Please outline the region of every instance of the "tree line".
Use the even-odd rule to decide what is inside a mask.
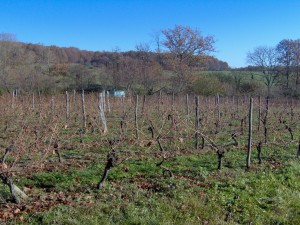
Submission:
[[[286,96],[299,97],[300,71],[300,39],[293,40],[291,39],[284,39],[279,42],[276,46],[260,46],[255,48],[247,54],[247,61],[252,67],[247,68],[254,70],[262,72],[262,77],[265,85],[267,89],[267,96],[274,94],[274,88],[277,87],[281,94]]]
[[[6,33],[0,34],[0,92],[9,92],[13,90],[54,92],[71,89],[84,89],[90,85],[97,84],[119,88],[138,94],[152,94],[160,90],[171,93],[193,93],[203,95],[258,95],[299,97],[300,69],[300,40],[284,39],[275,46],[260,46],[255,48],[247,54],[248,67],[235,69],[231,69],[226,62],[220,61],[211,55],[215,50],[215,38],[211,35],[206,36],[202,35],[201,31],[187,26],[175,25],[174,27],[162,30],[154,36],[155,49],[148,43],[138,43],[132,51],[122,52],[118,49],[110,51],[87,51],[72,47],[66,48],[36,44],[18,42],[15,35]],[[203,71],[216,71],[209,74]]]
[[[15,35],[7,33],[0,34],[0,90],[3,92],[9,92],[16,89],[27,91],[33,90],[48,91],[64,90],[70,88],[80,89],[90,84],[97,83],[119,87],[123,87],[129,90],[134,88],[146,92],[150,93],[162,88],[167,87],[175,92],[185,91],[192,79],[191,73],[200,70],[229,70],[228,64],[208,54],[213,51],[214,39],[210,36],[204,37],[200,31],[184,26],[176,25],[174,28],[162,30],[156,37],[158,39],[156,51],[151,50],[150,45],[146,43],[140,43],[135,46],[135,50],[124,52],[117,50],[99,52],[87,51],[72,47],[44,46],[40,44],[23,43],[18,41]]]

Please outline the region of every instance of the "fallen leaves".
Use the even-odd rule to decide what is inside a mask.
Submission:
[[[32,195],[31,202],[26,203],[22,204],[7,203],[7,204],[0,205],[1,210],[0,211],[0,221],[9,221],[14,220],[23,221],[24,219],[23,215],[28,213],[48,211],[53,207],[60,205],[66,205],[75,206],[79,204],[83,206],[92,206],[94,203],[94,195],[84,195],[80,193],[72,192],[65,193],[63,192],[53,192],[43,195]]]
[[[0,163],[0,170],[4,170],[8,168],[8,166],[4,163]]]

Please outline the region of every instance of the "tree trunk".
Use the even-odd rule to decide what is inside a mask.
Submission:
[[[0,177],[3,183],[9,186],[9,187],[13,202],[19,204],[28,199],[28,196],[19,188],[15,185],[13,183],[12,179],[1,174]]]
[[[103,187],[106,180],[107,179],[110,168],[107,166],[106,166],[104,170],[104,172],[100,181],[97,186],[97,190],[98,188],[99,190],[103,188],[101,187]]]
[[[216,169],[220,170],[222,167],[222,159],[224,156],[224,151],[217,150],[219,151],[217,151],[218,159],[218,168]]]
[[[261,155],[262,151],[262,142],[259,142],[257,146],[257,153],[259,154],[257,154],[259,162],[260,165],[262,163],[262,159]]]
[[[298,159],[300,156],[300,141],[299,139],[298,150],[296,156]]]
[[[98,184],[97,187],[99,190],[103,187],[104,183],[106,180],[108,176],[109,170],[115,166],[118,159],[116,155],[116,151],[114,150],[113,150],[108,154],[107,159],[106,165],[101,179]]]

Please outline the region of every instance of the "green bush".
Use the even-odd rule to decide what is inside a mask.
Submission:
[[[242,94],[247,94],[256,93],[258,94],[263,92],[263,86],[258,83],[254,81],[246,81],[248,82],[243,82],[240,86],[239,92]]]
[[[225,91],[224,86],[221,81],[217,78],[212,76],[203,76],[195,81],[192,85],[192,89],[195,94],[207,96],[219,94],[223,94]]]
[[[0,96],[1,96],[7,92],[3,89],[1,88],[0,88]]]

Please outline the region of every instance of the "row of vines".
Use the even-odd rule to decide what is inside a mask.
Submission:
[[[204,152],[212,152],[216,155],[214,163],[216,169],[222,169],[224,158],[232,168],[238,165],[236,161],[247,169],[251,169],[252,162],[260,164],[267,156],[263,149],[277,147],[284,151],[292,146],[295,150],[295,154],[286,154],[286,158],[295,158],[300,156],[299,137],[299,122],[300,114],[298,101],[291,99],[272,99],[260,97],[253,99],[249,97],[207,97],[183,95],[167,95],[160,93],[150,96],[139,96],[113,97],[103,93],[83,93],[76,91],[53,96],[46,96],[35,94],[17,94],[1,96],[0,101],[0,161],[0,176],[3,186],[9,187],[12,201],[19,204],[30,201],[30,196],[18,185],[25,177],[29,177],[38,172],[50,170],[54,167],[73,166],[82,163],[86,165],[96,160],[105,165],[103,171],[99,171],[99,181],[94,189],[102,189],[109,176],[109,171],[127,161],[133,159],[143,161],[150,157],[156,159],[156,166],[161,168],[162,175],[171,177],[175,175],[171,168],[166,166],[166,162],[177,155],[188,154],[200,155]],[[245,158],[231,159],[226,158],[226,154],[231,151],[238,151],[245,152]],[[85,156],[79,157],[72,154],[73,149],[80,153],[81,149],[90,150],[91,154],[89,158]],[[274,167],[280,162],[274,158]],[[0,196],[4,203],[9,200]]]

